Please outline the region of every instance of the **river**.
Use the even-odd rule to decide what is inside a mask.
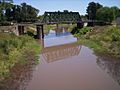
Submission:
[[[21,76],[20,77],[18,73],[16,76],[18,77],[12,79],[7,86],[7,84],[6,83],[7,89],[3,89],[6,90],[120,90],[120,60],[115,60],[97,55],[95,55],[93,51],[87,47],[78,44],[77,42],[77,38],[76,38],[70,33],[63,29],[62,31],[56,32],[54,30],[50,30],[49,33],[45,35],[45,39],[44,40],[40,40],[40,42],[42,46],[42,50],[40,56],[40,64],[39,64],[35,67],[21,67],[19,68],[23,68]]]
[[[43,45],[43,48],[40,56],[40,60],[41,64],[39,64],[33,74],[33,78],[32,79],[28,85],[26,90],[120,90],[120,60],[111,60],[111,59],[98,56],[96,56],[92,50],[84,46],[77,44],[77,38],[76,38],[68,32],[63,30],[62,32],[56,32],[52,30],[50,30],[49,34],[46,35],[44,40],[42,41]]]

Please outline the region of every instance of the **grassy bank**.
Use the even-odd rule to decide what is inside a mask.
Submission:
[[[38,59],[38,55],[40,52],[40,47],[34,39],[28,36],[17,36],[13,34],[4,33],[0,33],[0,80],[3,80],[4,78],[9,76],[10,69],[16,65],[14,64],[25,64],[30,60],[34,60],[36,63]]]
[[[120,27],[118,26],[101,26],[103,27],[95,26],[97,27],[89,28],[91,27],[81,28],[83,29],[78,29],[78,32],[75,33],[75,36],[79,38],[79,39],[78,43],[82,44],[91,48],[96,52],[99,53],[109,55],[115,57],[120,58]]]

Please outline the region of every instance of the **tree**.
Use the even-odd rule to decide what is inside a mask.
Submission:
[[[12,3],[14,1],[12,0],[0,0],[0,2],[7,2]]]
[[[35,21],[37,18],[37,16],[39,12],[40,11],[35,8],[29,5],[27,5],[27,16],[28,14],[27,18],[28,22],[30,20],[31,21]]]
[[[12,14],[12,21],[21,22],[23,17],[22,16],[22,10],[20,5],[14,5],[12,9],[11,16]]]
[[[44,17],[44,15],[40,15],[36,18],[40,21],[42,21]]]
[[[87,9],[86,12],[87,10],[87,15],[89,20],[95,20],[96,18],[96,13],[99,8],[103,7],[101,4],[93,2],[90,2],[88,5]]]
[[[5,17],[6,15],[6,20],[9,21],[11,20],[11,9],[9,7],[7,10],[6,8]]]
[[[12,6],[12,4],[13,0],[0,0],[0,23],[2,20],[2,22],[6,20],[6,15],[5,17],[6,10],[7,8],[7,13],[8,13],[10,9]],[[9,14],[7,14],[7,15],[8,15]]]
[[[97,20],[105,22],[107,22],[111,23],[113,20],[113,13],[111,9],[112,8],[107,7],[103,7],[99,9],[98,9],[96,14],[97,16]]]
[[[87,19],[87,15],[81,15],[81,17],[82,21],[86,21]]]
[[[22,21],[27,22],[31,21],[35,21],[37,18],[37,16],[39,12],[39,10],[35,8],[30,5],[25,4],[27,3],[22,3],[21,6],[22,17]]]
[[[118,7],[114,6],[115,7],[111,7],[112,15],[113,13],[113,18],[115,21],[117,17],[120,17],[120,9]]]
[[[13,0],[0,0],[0,22],[5,21],[9,21],[24,22],[28,22],[35,21],[37,18],[37,16],[39,12],[39,10],[35,8],[30,5],[25,4],[27,3],[23,3],[20,5],[13,5]]]

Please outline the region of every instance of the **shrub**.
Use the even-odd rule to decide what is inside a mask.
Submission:
[[[78,32],[75,32],[75,36],[81,37],[82,36],[92,31],[93,30],[89,27],[85,27],[81,29],[77,29],[76,31]]]
[[[40,52],[40,45],[31,37],[26,35],[24,36],[19,36],[19,37],[12,34],[4,33],[0,33],[1,37],[0,35],[0,81],[2,77],[3,78],[9,75],[9,71],[11,67],[12,68],[15,64],[19,63],[21,64],[25,64],[31,60],[37,61],[38,57],[38,55]]]
[[[104,27],[96,27],[98,28],[92,31],[87,30],[85,29],[78,32],[76,36],[80,37],[79,43],[83,44],[92,48],[97,52],[110,54],[112,56],[119,57],[120,59],[120,27],[118,26],[114,27],[116,26],[108,26]],[[86,32],[89,32],[89,38],[86,38],[86,37],[88,33]]]

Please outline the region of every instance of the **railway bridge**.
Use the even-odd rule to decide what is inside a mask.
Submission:
[[[44,30],[43,26],[47,24],[47,25],[52,24],[56,24],[57,29],[58,27],[58,25],[61,24],[75,24],[76,23],[78,28],[81,28],[82,26],[82,21],[79,13],[77,12],[70,12],[66,11],[62,12],[58,11],[59,12],[45,12],[43,16],[44,16],[42,20],[34,23],[18,23],[17,25],[18,35],[20,35],[24,34],[25,28],[24,30],[25,26],[32,24],[34,24],[36,27],[37,35],[37,39],[45,38],[44,37]]]

